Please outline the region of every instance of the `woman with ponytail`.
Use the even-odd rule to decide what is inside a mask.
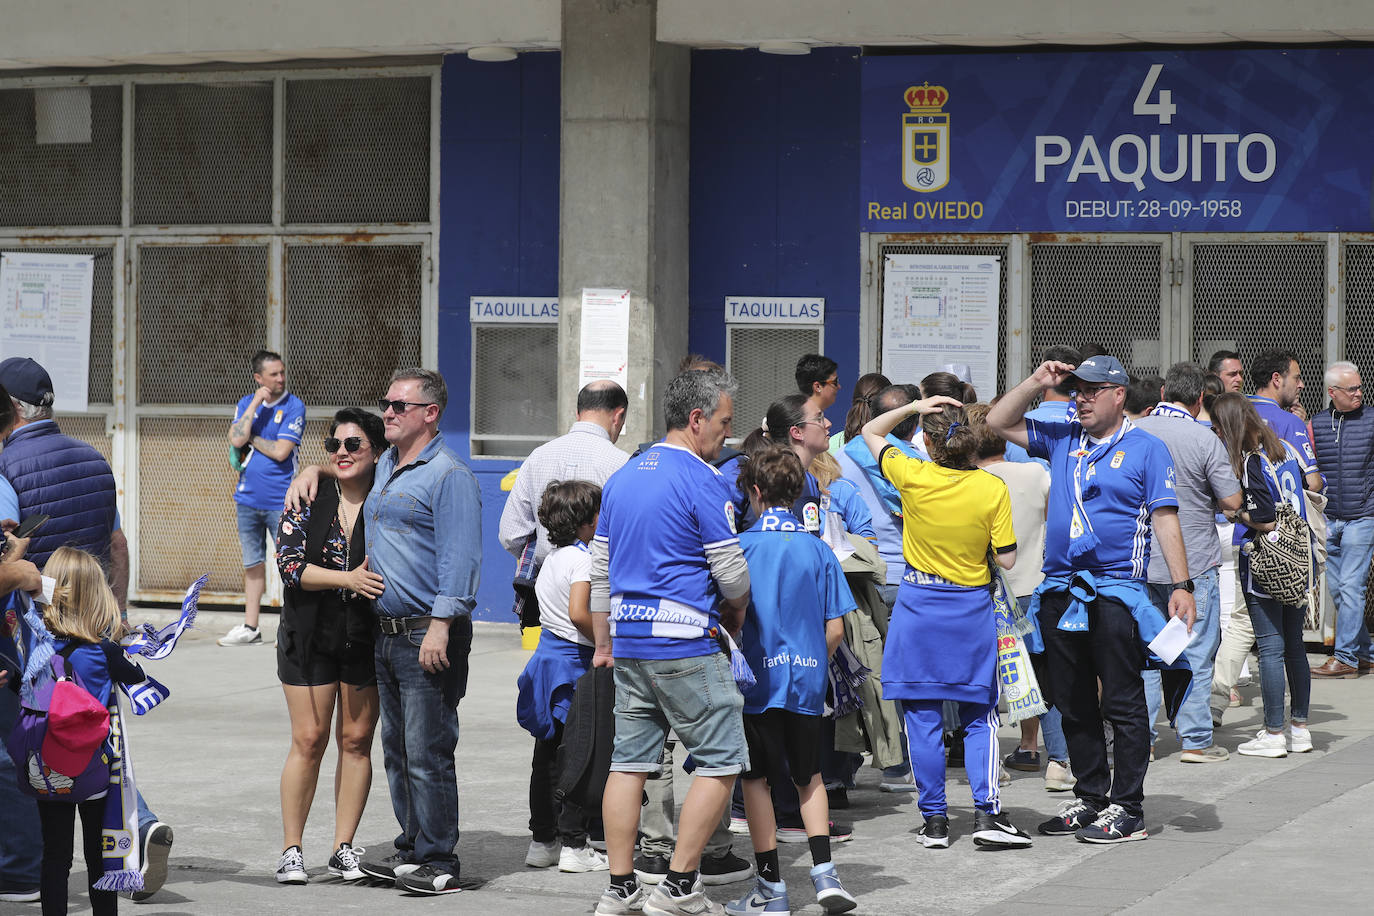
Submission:
[[[1016,560],[1009,491],[1001,480],[975,467],[978,441],[959,399],[936,394],[891,410],[865,423],[862,433],[883,474],[900,493],[904,520],[903,551],[906,566],[889,626],[882,664],[884,698],[897,701],[902,710],[924,824],[918,832],[925,847],[949,846],[941,708],[945,700],[957,702],[964,733],[964,760],[976,810],[973,837],[976,846],[1023,847],[1031,845],[1030,837],[1015,827],[1001,810],[999,789],[997,640],[988,555],[991,550],[1001,568],[1010,569]],[[923,443],[932,461],[909,458],[884,438],[898,423],[915,414],[922,415]]]
[[[846,415],[844,428],[830,437],[829,451],[836,455],[848,442],[861,435],[862,426],[873,416],[872,400],[878,393],[891,384],[887,377],[879,373],[869,373],[860,377],[855,385],[852,403]]]

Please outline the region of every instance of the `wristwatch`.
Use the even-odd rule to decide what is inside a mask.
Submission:
[[[1171,590],[1177,590],[1181,589],[1193,594],[1195,587],[1194,583],[1191,578],[1180,582],[1176,582],[1171,585]]]

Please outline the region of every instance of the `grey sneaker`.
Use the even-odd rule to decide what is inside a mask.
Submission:
[[[544,868],[558,865],[560,861],[562,846],[561,842],[556,839],[548,842],[530,841],[525,860],[526,866],[536,868]]]
[[[149,899],[161,889],[165,883],[168,875],[168,860],[174,839],[173,828],[169,825],[158,821],[150,825],[143,835],[143,889],[130,893],[130,899],[139,902]]]
[[[724,908],[707,897],[703,883],[697,879],[690,894],[679,896],[671,894],[666,883],[660,883],[644,902],[643,911],[648,916],[724,916]]]
[[[1195,749],[1184,749],[1180,755],[1180,761],[1186,763],[1211,763],[1227,761],[1230,755],[1225,748],[1215,745],[1207,748]]]
[[[633,893],[627,897],[623,897],[612,887],[608,887],[601,896],[594,911],[597,916],[625,916],[643,911],[648,894],[642,885],[636,884]]]

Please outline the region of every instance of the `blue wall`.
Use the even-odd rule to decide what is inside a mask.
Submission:
[[[498,521],[507,496],[499,488],[500,479],[519,462],[469,458],[471,345],[469,296],[490,294],[558,296],[560,54],[526,52],[510,63],[477,63],[460,54],[446,57],[443,65],[440,157],[439,328],[439,367],[450,388],[450,405],[440,424],[451,446],[471,464],[480,485],[483,504],[483,566],[475,618],[511,622],[513,558],[497,542]]]
[[[823,296],[826,301],[825,352],[840,364],[839,375],[844,387],[828,415],[837,429],[842,426],[859,360],[860,257],[859,212],[859,51],[851,48],[827,48],[794,58],[751,51],[695,51],[692,55],[689,332],[691,349],[723,361],[725,354],[724,298],[728,295]]]

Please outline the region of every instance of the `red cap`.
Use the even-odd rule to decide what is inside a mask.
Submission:
[[[54,686],[49,707],[47,729],[41,751],[43,762],[51,771],[74,778],[80,775],[90,763],[94,754],[110,732],[108,711],[89,693],[72,682],[62,680]]]

